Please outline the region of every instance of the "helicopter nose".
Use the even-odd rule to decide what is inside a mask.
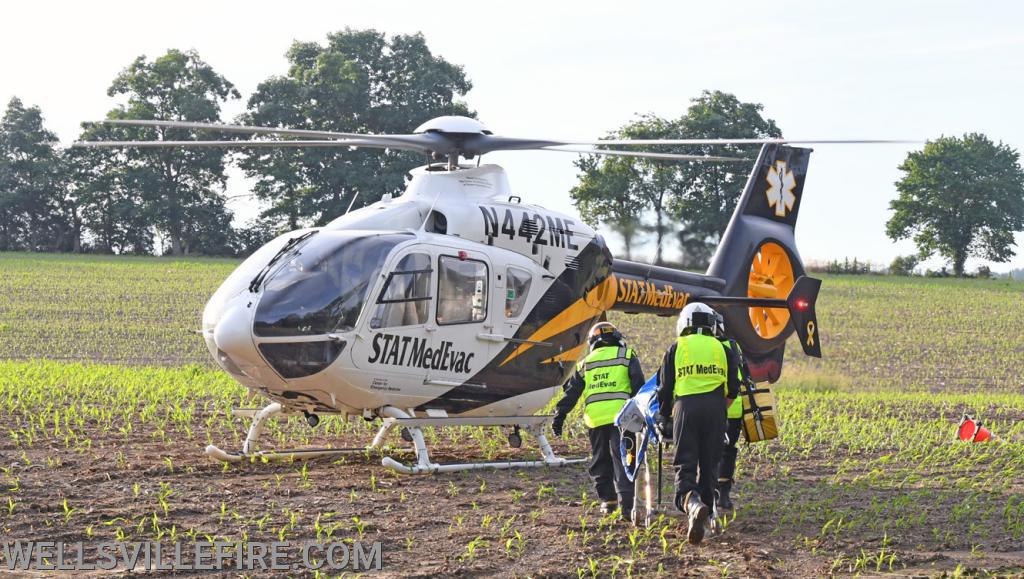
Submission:
[[[213,339],[217,348],[225,354],[244,370],[260,367],[260,359],[251,335],[251,317],[249,309],[238,306],[230,307],[220,318],[213,331]]]

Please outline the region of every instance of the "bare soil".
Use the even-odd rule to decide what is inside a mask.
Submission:
[[[851,484],[838,486],[828,483],[833,470],[814,453],[784,466],[745,463],[737,499],[740,508],[723,533],[696,547],[687,545],[681,520],[664,523],[646,536],[623,521],[602,521],[584,465],[545,469],[486,471],[424,476],[400,476],[380,466],[380,455],[357,454],[337,461],[321,460],[304,463],[241,464],[227,467],[209,460],[194,441],[159,443],[150,432],[136,431],[126,445],[120,436],[94,437],[91,449],[81,452],[38,444],[25,453],[4,437],[0,443],[0,462],[7,470],[5,485],[17,480],[13,511],[0,504],[0,523],[5,541],[22,540],[77,542],[170,540],[172,526],[178,540],[317,541],[317,516],[322,529],[338,523],[332,539],[360,540],[382,542],[383,576],[539,576],[562,577],[626,575],[776,577],[891,572],[901,575],[942,575],[959,567],[1011,575],[1024,573],[1024,551],[1020,542],[994,535],[982,552],[972,551],[971,529],[954,529],[949,538],[937,541],[932,532],[914,525],[880,535],[872,531],[853,529],[836,538],[823,532],[813,502],[829,496],[829,507],[856,511],[901,491]],[[434,448],[434,461],[462,461],[475,458],[443,435]],[[565,456],[583,456],[582,439],[572,444],[557,440],[556,449]],[[952,491],[929,505],[911,505],[909,509],[942,509],[958,499]],[[864,554],[896,555],[891,569],[885,561],[856,562]],[[389,440],[398,456],[413,460],[396,433]],[[364,445],[366,440],[316,440],[313,444]],[[501,451],[504,457],[533,453],[530,448]],[[0,416],[0,432],[14,426]],[[195,419],[195,430],[202,431],[202,415]],[[236,441],[214,441],[232,447]],[[159,496],[171,490],[162,505]]]

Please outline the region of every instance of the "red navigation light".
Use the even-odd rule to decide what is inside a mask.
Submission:
[[[808,309],[809,305],[808,301],[803,299],[798,299],[795,303],[795,308],[801,311],[804,311]]]
[[[467,259],[468,255],[466,251],[462,250],[461,249],[458,253],[458,258],[463,261]]]

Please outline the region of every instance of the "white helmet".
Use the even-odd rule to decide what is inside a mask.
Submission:
[[[681,335],[686,328],[706,328],[710,333],[716,330],[718,325],[722,323],[722,317],[710,307],[705,304],[699,303],[690,303],[683,308],[678,319],[676,329],[677,335]]]
[[[615,326],[609,322],[605,321],[596,323],[588,332],[588,340],[592,351],[598,343],[604,343],[607,345],[623,345],[623,336]]]

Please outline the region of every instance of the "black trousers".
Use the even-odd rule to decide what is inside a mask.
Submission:
[[[634,497],[634,485],[627,478],[620,457],[620,436],[619,429],[613,424],[588,429],[592,452],[592,460],[588,471],[594,483],[598,497],[603,501],[619,501],[622,506],[624,512],[631,511]]]
[[[722,457],[723,443],[726,425],[726,403],[723,388],[719,387],[712,392],[676,397],[673,408],[673,434],[675,442],[675,453],[673,462],[676,472],[676,496],[680,497],[691,491],[698,491],[702,501],[709,506],[714,504],[714,491],[717,485],[718,470]]]
[[[718,476],[720,482],[727,482],[733,480],[734,476],[738,450],[738,441],[741,434],[742,422],[742,418],[727,418],[727,425],[726,432],[730,441],[723,448],[722,460]]]

